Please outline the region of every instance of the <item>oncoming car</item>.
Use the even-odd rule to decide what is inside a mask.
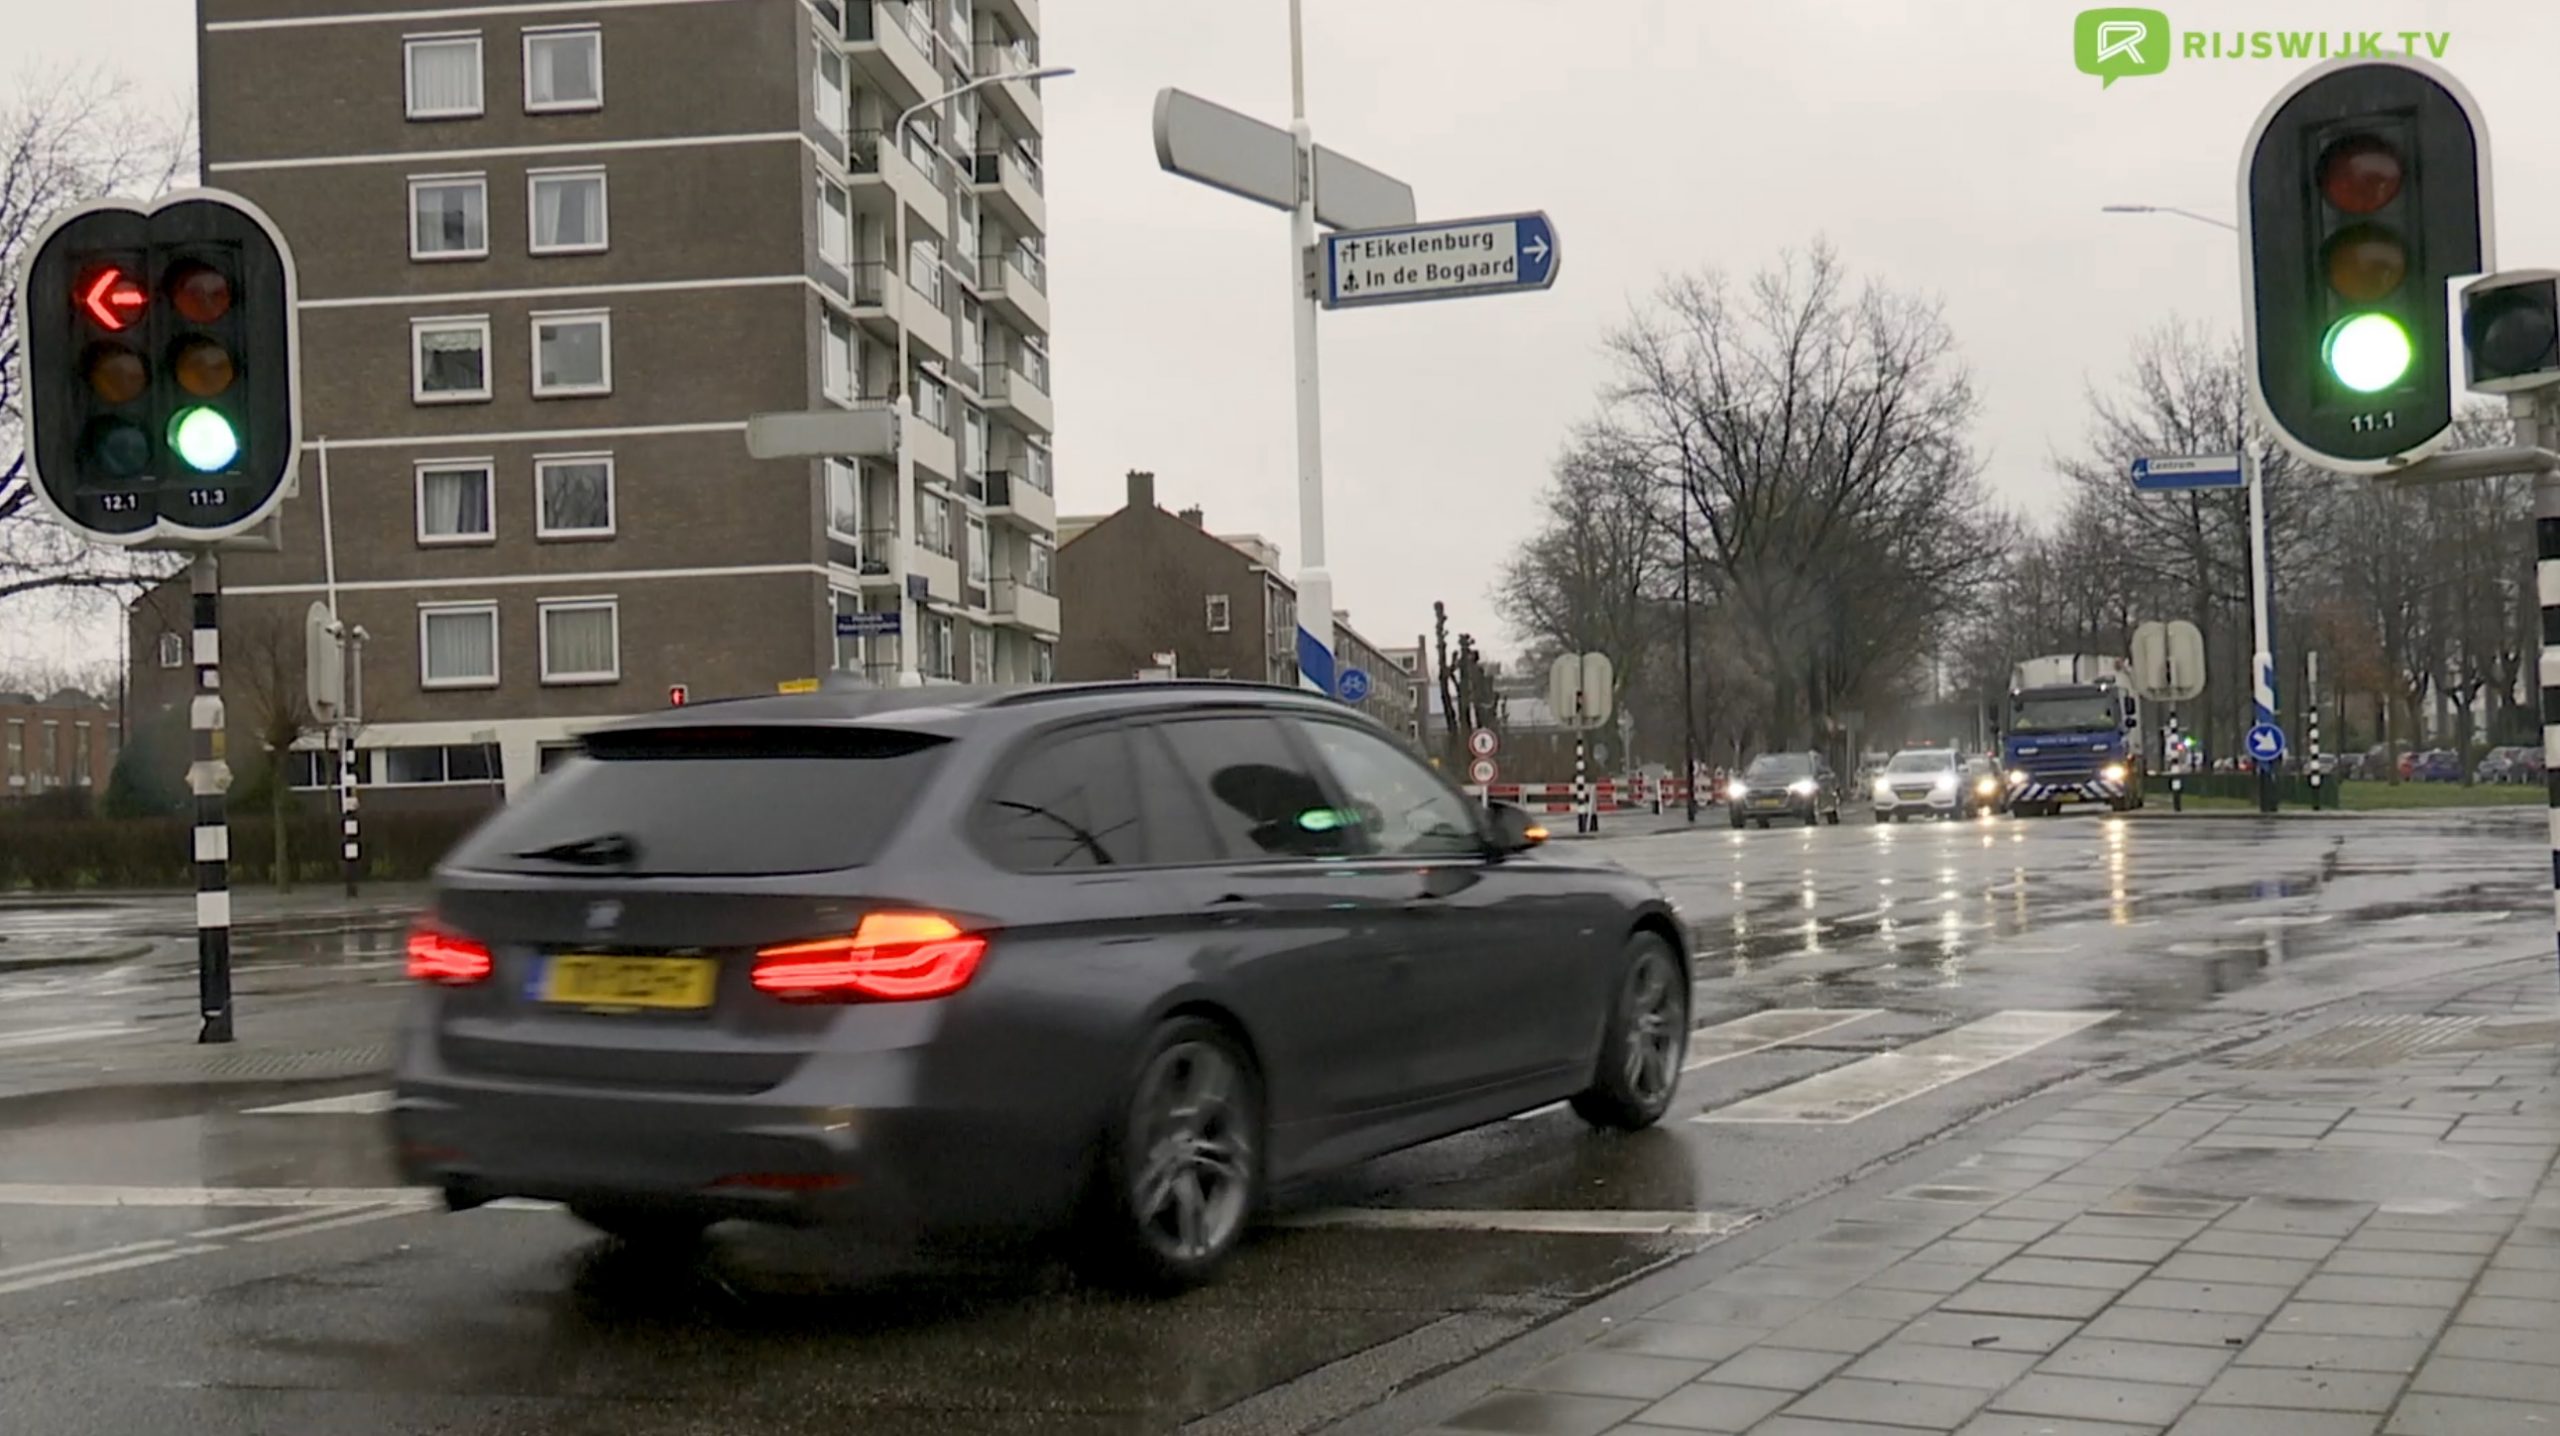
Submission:
[[[684,1245],[724,1218],[852,1227],[868,1237],[975,1245],[1063,1231],[1089,1270],[1156,1289],[1202,1281],[1234,1247],[1272,1186],[1560,1101],[1600,1128],[1649,1127],[1671,1104],[1687,1047],[1690,982],[1686,934],[1651,880],[1551,849],[1524,811],[1475,805],[1364,717],[1319,696],[1254,685],[1153,682],[1028,688],[855,689],[689,706],[610,726],[463,841],[441,866],[407,955],[420,994],[402,1027],[390,1124],[403,1173],[461,1210],[510,1196],[549,1200],[632,1244]]]
[[[1726,789],[1731,825],[1739,830],[1747,821],[1765,829],[1774,818],[1794,817],[1809,827],[1826,820],[1835,825],[1840,821],[1842,797],[1837,777],[1821,754],[1810,752],[1784,752],[1759,755]]]
[[[1892,756],[1873,780],[1871,796],[1877,822],[1897,822],[1913,816],[1950,818],[1966,816],[1983,809],[1985,796],[1979,785],[1987,775],[1977,771],[1953,749],[1906,749]],[[1999,784],[1992,780],[1989,795],[1995,802]]]

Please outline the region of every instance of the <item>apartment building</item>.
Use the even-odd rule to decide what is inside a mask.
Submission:
[[[123,742],[120,712],[107,700],[69,687],[45,696],[0,691],[0,804],[64,790],[84,791],[94,796],[104,791]]]
[[[1169,513],[1158,505],[1153,473],[1128,473],[1126,504],[1109,515],[1069,517],[1059,520],[1058,589],[1064,615],[1064,635],[1058,649],[1058,678],[1068,681],[1122,680],[1172,667],[1174,676],[1259,681],[1296,686],[1297,589],[1282,573],[1279,548],[1259,535],[1212,533],[1199,507]],[[1359,707],[1394,732],[1412,736],[1417,692],[1404,656],[1369,641],[1337,609],[1335,623],[1337,661],[1371,674],[1372,690]],[[1418,664],[1419,650],[1404,650]]]
[[[228,611],[302,610],[333,589],[343,617],[365,628],[366,782],[406,785],[527,781],[587,725],[667,704],[757,693],[845,669],[885,682],[1046,681],[1057,634],[1041,105],[1038,66],[1039,0],[568,0],[452,6],[445,0],[200,0],[200,113],[207,183],[244,193],[271,213],[296,250],[301,282],[305,453],[299,492],[281,515],[282,551],[225,557]],[[758,462],[744,443],[750,415],[894,405],[901,437],[880,452]],[[135,654],[157,654],[157,636],[136,607]]]

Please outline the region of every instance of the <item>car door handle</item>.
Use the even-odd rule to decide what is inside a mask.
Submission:
[[[1226,893],[1212,900],[1209,907],[1212,920],[1221,925],[1230,926],[1239,924],[1267,911],[1264,905],[1239,893]]]

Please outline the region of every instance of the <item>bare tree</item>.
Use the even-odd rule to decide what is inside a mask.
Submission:
[[[1555,478],[1544,497],[1545,524],[1504,567],[1493,594],[1497,611],[1528,641],[1524,660],[1534,672],[1560,653],[1597,651],[1609,655],[1614,665],[1614,703],[1644,686],[1662,617],[1657,599],[1675,575],[1678,556],[1644,489],[1642,477],[1591,446],[1576,446],[1557,462]]]
[[[299,614],[271,607],[228,614],[222,632],[223,691],[261,753],[262,764],[245,796],[265,801],[272,819],[276,883],[280,889],[290,888],[293,868],[289,834],[292,826],[294,748],[303,737],[321,728],[309,705],[306,683],[305,637]]]
[[[36,77],[0,107],[0,274],[16,276],[39,232],[56,214],[79,204],[111,195],[146,196],[164,191],[193,174],[196,165],[190,107],[163,117],[141,109],[124,86],[94,73],[70,72]],[[89,548],[64,530],[36,518],[22,425],[26,378],[18,369],[20,315],[13,283],[0,292],[0,603],[27,594],[129,589],[164,574],[171,566],[167,557]]]
[[[1608,342],[1616,373],[1597,432],[1613,456],[1689,506],[1701,571],[1770,692],[1770,736],[1786,741],[1835,741],[1839,709],[1890,697],[1990,563],[1982,535],[1990,515],[1967,435],[1977,400],[1937,305],[1872,284],[1857,286],[1827,244],[1756,275],[1739,294],[1717,273],[1673,279]]]

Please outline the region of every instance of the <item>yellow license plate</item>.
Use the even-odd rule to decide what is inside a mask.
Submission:
[[[544,1002],[601,1007],[672,1009],[702,1009],[713,1005],[718,967],[712,960],[684,958],[640,958],[587,955],[563,955],[552,957],[546,965],[539,994]]]

